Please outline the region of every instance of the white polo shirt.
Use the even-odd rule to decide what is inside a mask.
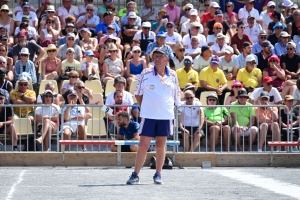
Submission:
[[[184,32],[188,34],[189,33],[190,25],[190,20],[187,21],[183,23],[182,24],[181,29],[181,33]],[[203,26],[202,25],[201,23],[200,25],[199,34],[202,34],[204,30]],[[200,22],[200,19],[196,20],[199,22]]]
[[[215,44],[210,47],[210,48],[212,51],[221,52],[225,52],[225,48],[227,47],[227,44],[224,44],[221,50],[220,46],[216,43]]]
[[[135,91],[135,95],[143,95],[140,117],[150,119],[169,120],[174,119],[174,105],[179,106],[180,104],[180,90],[177,76],[175,71],[169,70],[166,66],[166,75],[163,77],[157,74],[155,67],[150,67],[152,68],[147,68],[142,71],[141,76],[138,81],[138,83]]]
[[[176,56],[170,59],[174,60],[173,61],[175,66],[175,70],[176,70],[180,68],[184,67],[184,59],[181,61],[180,62]]]
[[[133,39],[136,39],[141,40],[142,39],[141,35],[142,37],[142,34],[143,34],[143,39],[145,39],[143,40],[148,39],[150,39],[148,40],[153,39],[155,43],[156,39],[156,34],[152,31],[149,32],[149,36],[150,37],[146,38],[145,35],[141,32],[143,31],[141,30],[139,31],[135,34]]]
[[[59,17],[62,16],[63,23],[64,21],[65,23],[65,18],[69,15],[73,16],[76,15],[78,16],[79,14],[79,10],[77,6],[71,5],[71,7],[68,13],[67,9],[63,6],[62,6],[57,9],[57,13]]]
[[[193,48],[185,49],[184,55],[197,53],[201,53],[201,48],[198,47],[194,49]]]
[[[87,19],[85,24],[95,24],[96,26],[100,23],[100,19],[97,15],[93,15],[93,17],[92,17],[88,19]],[[76,24],[85,19],[85,16],[80,16],[78,19]],[[95,32],[95,28],[88,27],[90,28],[87,29],[94,30]]]
[[[248,26],[245,27],[244,33],[248,35],[252,41],[253,43],[257,43],[258,41],[258,36],[261,30],[263,30],[260,24],[256,24],[251,28]]]
[[[282,98],[278,90],[277,89],[272,87],[271,91],[269,92],[270,100],[270,104],[272,105],[276,103],[277,102],[282,101]],[[260,94],[264,91],[263,87],[258,87],[260,88],[256,88],[252,93],[251,92],[250,99],[254,100],[256,103],[259,103],[257,102],[256,101],[257,101],[260,96]],[[254,104],[255,106],[255,103]]]
[[[248,24],[247,19],[249,15],[250,15],[254,16],[256,20],[259,20],[260,18],[258,10],[254,8],[249,12],[246,10],[246,6],[243,6],[245,7],[239,9],[238,14],[238,19],[243,19],[243,21],[246,25]]]
[[[216,39],[216,35],[214,34],[210,34],[212,35],[208,35],[207,38],[207,44],[210,44],[208,43],[213,42],[215,45]],[[229,37],[227,36],[225,36],[225,41],[228,45],[230,42]]]
[[[189,49],[192,48],[191,43],[191,39],[189,34],[188,34],[184,36],[182,40],[183,47],[184,46],[188,46]],[[207,44],[206,37],[204,35],[200,34],[197,35],[199,42],[199,47],[206,46]]]
[[[179,33],[175,32],[174,31],[173,36],[169,36],[166,32],[166,37],[165,42],[176,42],[174,43],[181,42],[182,41],[182,37]]]
[[[200,118],[200,114],[199,113],[200,107],[192,107],[193,106],[199,106],[203,105],[198,101],[195,101],[194,100],[193,105],[189,105],[190,107],[179,107],[178,109],[181,113],[181,121],[183,126],[199,127]],[[182,106],[186,106],[186,102],[183,102]]]
[[[29,26],[35,27],[34,26],[34,21],[38,21],[38,20],[37,16],[35,12],[30,11],[28,17],[29,15],[30,20],[29,18]],[[22,20],[23,14],[24,16],[23,12],[18,12],[15,19],[17,22],[21,22]]]
[[[123,104],[126,105],[132,105],[134,104],[132,96],[132,94],[126,91],[123,91]],[[114,92],[111,92],[111,94],[110,92],[106,98],[105,105],[115,105],[114,94]]]

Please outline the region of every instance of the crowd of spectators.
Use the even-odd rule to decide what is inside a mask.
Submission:
[[[0,101],[21,105],[7,112],[6,123],[0,121],[0,134],[5,131],[17,140],[16,134],[12,127],[12,117],[27,118],[33,123],[35,119],[41,134],[36,141],[40,144],[49,142],[49,134],[55,133],[59,123],[57,110],[63,108],[63,118],[62,131],[66,140],[75,132],[81,140],[86,138],[85,124],[93,117],[90,108],[77,105],[89,105],[95,93],[84,85],[88,81],[99,81],[105,90],[107,83],[112,81],[116,91],[105,95],[107,106],[119,105],[112,114],[107,115],[110,133],[119,133],[117,139],[138,139],[139,124],[132,121],[130,116],[139,121],[139,109],[134,103],[133,94],[129,93],[132,83],[139,79],[143,70],[153,66],[153,50],[158,48],[165,52],[169,59],[169,69],[176,71],[182,95],[183,105],[201,105],[198,99],[203,92],[211,91],[205,100],[209,108],[193,110],[191,114],[184,110],[178,110],[188,118],[180,118],[179,128],[186,139],[185,151],[194,151],[205,134],[201,128],[205,125],[210,137],[210,150],[214,151],[219,135],[223,134],[226,150],[230,150],[229,143],[232,135],[236,142],[238,150],[242,150],[240,136],[249,136],[248,150],[252,150],[252,143],[256,137],[260,136],[259,153],[262,149],[266,134],[272,134],[275,141],[280,139],[281,127],[289,126],[288,121],[281,121],[279,115],[287,115],[287,111],[276,108],[277,104],[284,104],[290,109],[300,101],[300,83],[299,79],[300,69],[300,11],[297,5],[287,0],[281,5],[285,8],[281,13],[273,0],[269,2],[260,14],[252,0],[246,0],[245,6],[234,12],[234,3],[227,2],[225,10],[221,10],[217,2],[206,0],[197,7],[187,0],[181,6],[174,0],[168,0],[166,4],[159,7],[155,6],[151,0],[144,0],[144,4],[138,8],[135,0],[127,0],[125,7],[118,11],[113,0],[103,0],[103,5],[98,8],[91,0],[84,0],[84,4],[80,6],[73,5],[71,0],[62,0],[61,7],[55,7],[50,0],[43,0],[40,8],[36,10],[27,0],[20,0],[17,8],[10,8],[2,1],[0,8]],[[27,105],[36,104],[54,105],[55,109],[34,108]],[[236,107],[224,108],[213,105],[246,105],[246,111]],[[48,81],[41,95],[39,86],[41,81]],[[136,147],[123,148],[127,151],[137,151]],[[269,105],[255,108],[250,105]],[[45,145],[46,150],[50,151],[49,145]],[[86,152],[86,147],[82,145],[82,150]],[[190,140],[193,134],[193,146]],[[112,145],[112,152],[117,149]],[[228,91],[230,96],[225,98]],[[63,107],[66,103],[71,106]]]

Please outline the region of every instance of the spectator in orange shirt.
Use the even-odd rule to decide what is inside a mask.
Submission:
[[[267,107],[259,107],[255,109],[256,115],[260,128],[260,134],[258,152],[262,152],[262,148],[264,143],[266,139],[266,135],[271,135],[273,134],[274,141],[280,141],[280,131],[278,121],[279,117],[278,116],[278,111],[277,107],[269,107],[270,103],[270,97],[268,92],[264,91],[260,94],[260,105],[264,105]],[[276,147],[276,152],[280,151],[280,146]]]

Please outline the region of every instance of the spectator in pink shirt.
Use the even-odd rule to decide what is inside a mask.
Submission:
[[[164,5],[162,9],[166,10],[168,15],[169,15],[169,21],[174,22],[177,28],[179,26],[180,18],[180,9],[179,7],[175,5],[175,1],[177,0],[168,0],[168,4]]]

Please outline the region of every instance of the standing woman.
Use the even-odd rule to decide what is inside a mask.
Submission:
[[[40,32],[40,36],[41,46],[43,47],[47,47],[48,45],[47,46],[43,45],[45,40],[50,40],[52,44],[56,44],[59,38],[59,31],[58,31],[53,28],[54,22],[55,24],[54,18],[47,17],[46,22],[46,27]]]
[[[1,10],[0,27],[4,27],[8,30],[7,31],[8,36],[13,36],[15,27],[15,23],[14,19],[12,19],[9,15],[9,7],[5,4],[1,6]]]
[[[147,68],[146,60],[144,58],[140,58],[141,52],[141,50],[139,46],[135,46],[134,48],[133,46],[132,52],[133,58],[129,60],[126,61],[126,73],[127,77],[128,89],[129,89],[131,84],[133,80],[138,80],[140,77],[140,75],[143,70],[143,69]]]
[[[237,101],[238,91],[242,89],[243,88],[243,84],[240,81],[236,80],[232,83],[231,88],[232,88],[230,94],[227,98],[225,102],[225,105],[232,105],[230,104],[234,102]]]
[[[6,57],[6,66],[5,70],[6,69],[9,71],[5,78],[6,79],[10,81],[13,81],[14,76],[13,72],[14,72],[13,60],[12,58],[7,56],[8,52],[7,46],[0,43],[0,56],[4,57],[5,59]]]
[[[234,11],[233,13],[234,8],[234,4],[232,2],[228,2],[226,5],[226,11],[228,11],[224,13],[224,18],[230,26],[231,27],[237,23],[237,17],[236,17],[237,15]]]
[[[48,57],[43,60],[41,64],[42,70],[41,74],[42,76],[42,80],[56,80],[58,77],[58,70],[60,69],[61,65],[61,61],[60,59],[56,57],[57,53],[57,50],[55,45],[53,44],[49,44],[51,45],[48,45],[47,49],[46,49]]]
[[[103,84],[106,85],[106,82],[109,80],[113,80],[117,77],[120,76],[124,77],[124,69],[122,60],[117,56],[118,54],[118,49],[116,45],[115,44],[111,44],[109,49],[108,50],[111,56],[104,60],[103,68],[104,72],[102,79]]]

